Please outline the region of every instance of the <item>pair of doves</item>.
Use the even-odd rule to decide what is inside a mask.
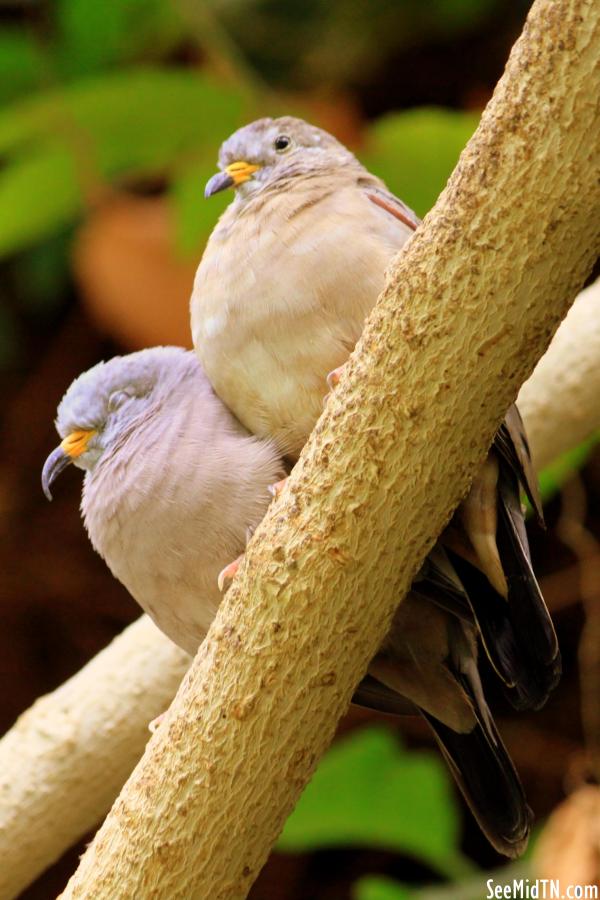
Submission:
[[[300,452],[321,411],[328,385],[333,387],[383,286],[386,265],[419,225],[419,219],[331,135],[297,118],[259,119],[230,136],[219,152],[219,173],[207,182],[206,196],[233,187],[235,197],[213,231],[197,271],[191,302],[191,323],[196,354],[172,346],[147,349],[97,365],[74,381],[59,405],[56,425],[63,442],[47,459],[42,482],[48,496],[53,479],[70,462],[85,470],[82,511],[89,537],[114,574],[166,634],[192,655],[203,640],[220,602],[219,572],[229,575],[270,501],[269,487],[281,480]],[[458,784],[482,830],[499,853],[517,857],[526,846],[532,817],[519,778],[498,734],[484,696],[477,655],[482,647],[510,702],[518,709],[541,707],[560,676],[560,658],[554,629],[532,570],[520,499],[521,485],[541,520],[542,512],[522,421],[513,405],[468,495],[424,564],[354,698],[356,702],[391,713],[416,708],[429,723]]]

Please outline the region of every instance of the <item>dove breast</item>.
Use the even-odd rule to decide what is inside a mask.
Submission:
[[[273,437],[282,453],[297,457],[321,411],[328,372],[345,362],[359,337],[365,320],[384,284],[386,267],[412,231],[373,203],[357,183],[357,173],[351,168],[290,180],[288,188],[264,190],[243,203],[235,200],[225,212],[211,236],[196,276],[191,304],[192,333],[196,351],[216,392],[253,434]],[[231,265],[232,246],[236,255],[235,267]]]

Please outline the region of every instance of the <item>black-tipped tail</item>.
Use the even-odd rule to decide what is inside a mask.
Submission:
[[[483,833],[498,852],[512,858],[520,856],[526,848],[533,816],[514,766],[493,724],[485,725],[478,721],[470,733],[457,733],[427,713],[421,711],[433,731],[449,767],[463,795]]]
[[[486,654],[504,686],[507,699],[517,709],[538,709],[544,704],[560,678],[561,670],[561,659],[555,631],[532,568],[526,531],[519,495],[519,485],[516,475],[501,461],[497,500],[498,508],[497,546],[508,589],[508,595],[506,599],[496,592],[483,573],[450,549],[447,552],[468,596]]]
[[[555,630],[532,568],[523,514],[520,503],[518,483],[513,474],[500,470],[497,544],[508,587],[508,597],[509,613],[517,640],[527,658],[528,678],[520,680],[509,698],[516,708],[538,708],[544,704],[549,694],[558,683],[561,673],[561,659]]]
[[[418,708],[409,700],[403,697],[367,673],[361,681],[352,698],[352,703],[365,708],[396,716],[417,716]]]

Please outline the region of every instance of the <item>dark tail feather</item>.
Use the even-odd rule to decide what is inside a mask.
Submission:
[[[510,609],[505,599],[496,592],[485,575],[457,554],[448,551],[456,571],[466,591],[470,604],[486,654],[493,668],[505,686],[510,689],[528,677],[528,669],[523,658],[523,651],[518,642],[510,615]]]
[[[449,767],[463,795],[483,833],[498,852],[512,858],[520,856],[525,850],[533,817],[525,797],[518,775],[493,723],[488,727],[479,720],[470,733],[457,733],[421,709],[422,714],[431,727]]]
[[[468,596],[487,657],[504,685],[507,698],[516,709],[541,708],[558,681],[561,673],[561,660],[555,631],[532,569],[523,515],[520,503],[517,477],[502,466],[498,490],[498,512],[497,545],[508,587],[507,601],[497,593],[483,574],[463,558],[450,551],[448,553]]]
[[[561,674],[561,659],[555,630],[531,566],[528,541],[520,502],[518,481],[514,475],[502,469],[499,482],[499,498],[497,544],[508,587],[509,616],[524,658],[527,663],[528,676],[516,683],[513,697],[508,697],[517,708],[538,708],[543,705],[549,694],[558,682]]]
[[[518,710],[541,707],[560,677],[560,657],[557,651],[549,666],[536,649],[540,640],[536,633],[540,627],[540,621],[528,608],[532,601],[527,584],[507,577],[509,588],[508,602],[496,592],[482,573],[460,557],[453,556],[452,560],[468,594],[486,655],[502,683],[507,700]],[[510,563],[506,562],[502,553],[505,574],[509,576]],[[534,603],[539,595],[539,588],[534,597]],[[497,545],[503,546],[500,537]]]
[[[415,716],[418,710],[414,704],[367,673],[361,681],[352,698],[353,703],[365,708],[397,716]]]
[[[513,404],[509,409],[495,437],[493,446],[498,455],[504,469],[508,468],[517,478],[526,493],[540,525],[544,526],[543,506],[539,490],[537,475],[531,459],[531,454],[523,423],[517,405]]]

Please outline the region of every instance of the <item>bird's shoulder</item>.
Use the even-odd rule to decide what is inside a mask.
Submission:
[[[421,220],[411,208],[389,190],[382,180],[368,173],[368,177],[362,176],[358,178],[357,185],[363,192],[368,201],[380,209],[386,214],[391,216],[403,223],[411,231],[416,230]]]

